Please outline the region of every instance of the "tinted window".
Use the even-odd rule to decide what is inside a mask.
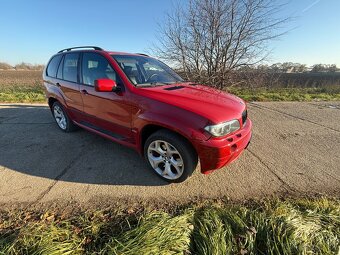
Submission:
[[[84,53],[83,55],[82,68],[82,79],[84,84],[94,86],[94,81],[97,79],[104,78],[113,80],[117,82],[118,84],[116,72],[113,69],[105,57],[95,53]]]
[[[49,63],[47,69],[46,73],[48,77],[49,76],[52,77],[56,77],[57,70],[59,65],[59,63],[61,59],[62,55],[58,55],[54,57],[53,57]]]
[[[69,81],[73,82],[77,82],[77,75],[78,61],[79,53],[68,53],[70,54],[66,54],[64,58],[63,70],[63,79]]]

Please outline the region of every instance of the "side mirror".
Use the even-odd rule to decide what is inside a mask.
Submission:
[[[102,78],[104,79],[98,79],[94,81],[94,83],[95,91],[102,92],[109,92],[116,91],[118,87],[117,86],[116,82],[114,80],[108,79]]]

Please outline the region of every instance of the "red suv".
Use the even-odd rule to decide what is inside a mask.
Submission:
[[[222,167],[236,159],[247,146],[251,138],[251,131],[252,123],[247,117],[247,109],[244,101],[233,95],[208,87],[191,82],[186,82],[168,66],[161,62],[144,54],[134,54],[105,51],[99,47],[86,46],[65,49],[60,51],[52,57],[43,73],[44,85],[46,89],[46,96],[53,115],[60,129],[66,133],[75,130],[78,126],[116,142],[133,148],[143,155],[151,169],[159,176],[169,182],[182,182],[191,175],[196,168],[199,159],[202,173],[207,174],[214,170]]]

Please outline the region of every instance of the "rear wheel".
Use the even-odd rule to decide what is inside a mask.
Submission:
[[[147,140],[144,147],[144,153],[146,161],[156,175],[169,182],[176,182],[176,183],[185,181],[193,172],[196,168],[198,160],[196,153],[190,144],[185,139],[178,135],[167,130],[159,130],[151,135]]]
[[[56,101],[56,102],[53,103],[52,108],[52,113],[57,124],[60,129],[65,132],[71,132],[77,129],[77,127],[72,121],[67,114],[63,107],[60,103]]]

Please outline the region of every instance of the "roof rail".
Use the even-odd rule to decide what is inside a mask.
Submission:
[[[95,46],[81,46],[77,47],[73,47],[64,49],[59,51],[58,53],[61,53],[66,51],[70,51],[74,49],[87,48],[93,48],[95,50],[103,51],[103,49],[99,47]]]
[[[136,53],[136,54],[144,56],[149,56],[149,55],[142,53]]]

